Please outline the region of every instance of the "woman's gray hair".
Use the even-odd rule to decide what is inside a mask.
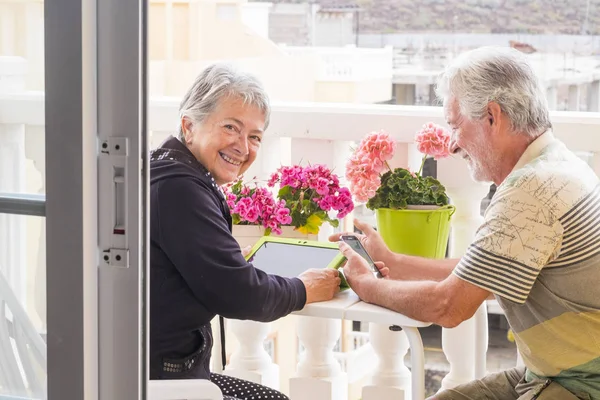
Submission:
[[[497,103],[510,120],[514,131],[522,132],[531,137],[535,137],[552,127],[550,119],[545,90],[528,61],[525,55],[515,49],[510,48],[489,46],[475,49],[464,53],[455,58],[446,68],[437,83],[436,92],[437,96],[445,101],[454,97],[458,102],[461,114],[471,120],[480,119],[486,115],[488,103],[493,102]]]
[[[233,96],[241,98],[245,104],[253,105],[262,111],[265,117],[265,130],[268,126],[270,115],[270,107],[268,95],[259,80],[253,75],[239,71],[227,64],[218,63],[209,66],[200,73],[180,103],[179,112],[180,119],[187,116],[195,123],[200,123],[216,109],[222,99]],[[183,132],[180,122],[178,130],[178,138],[183,141]]]

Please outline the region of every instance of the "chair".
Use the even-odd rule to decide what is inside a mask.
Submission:
[[[148,390],[150,400],[223,400],[223,395],[219,388],[213,383],[207,380],[150,380]],[[212,321],[213,327],[214,342],[212,352],[212,362],[211,371],[218,373],[222,372],[221,359],[221,348],[220,333],[218,321],[218,316]]]
[[[46,345],[32,323],[0,269],[0,388],[11,396],[0,393],[0,400],[11,399],[46,399]],[[206,380],[150,380],[149,385],[149,400],[222,400],[223,396],[219,388],[213,383]]]
[[[33,325],[27,314],[0,269],[0,386],[3,392],[13,395],[31,397],[37,399],[46,399],[46,344]]]
[[[150,380],[148,388],[149,400],[222,400],[223,396],[219,388],[213,383],[207,380],[193,380],[186,379],[182,380]]]

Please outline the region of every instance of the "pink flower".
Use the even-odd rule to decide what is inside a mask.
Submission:
[[[247,209],[252,205],[252,201],[250,198],[244,197],[246,198],[241,198],[235,206],[233,210],[234,213],[239,214],[241,215],[246,213]]]
[[[349,214],[354,208],[354,203],[353,205],[351,194],[349,189],[344,187],[345,188],[340,188],[338,193],[336,197],[332,201],[332,208],[338,212],[337,218],[342,218]]]
[[[257,186],[253,187],[243,184],[240,178],[237,182],[225,185],[222,188],[224,193],[232,215],[236,219],[237,223],[246,224],[261,225],[275,233],[281,234],[280,224],[291,224],[290,210],[286,206],[285,200],[276,201],[271,193],[268,189]]]
[[[372,132],[365,137],[361,142],[359,148],[361,148],[372,157],[375,157],[383,161],[389,160],[393,157],[396,145],[396,142],[391,138],[389,134],[382,130],[378,132]]]
[[[332,209],[334,202],[335,204],[335,198],[332,196],[328,195],[319,199],[315,199],[318,203],[320,208],[325,211],[328,211]]]
[[[276,186],[275,185],[279,180],[279,175],[277,172],[272,174],[267,184],[267,186],[272,187]]]
[[[321,196],[328,195],[329,193],[329,189],[328,184],[329,186],[329,180],[325,178],[321,177],[320,176],[317,180],[316,190],[318,194],[323,195]]]
[[[294,209],[294,216],[301,215],[303,220],[318,212],[326,221],[332,221],[329,215],[323,216],[322,212],[326,213],[334,209],[338,212],[338,218],[345,216],[353,209],[354,205],[348,188],[340,188],[339,178],[325,165],[316,164],[303,167],[298,165],[292,166],[283,166],[270,176],[266,186],[273,187],[278,186],[282,197],[275,199],[271,191],[263,187],[250,187],[243,184],[241,180],[223,187],[235,223],[246,224],[259,224],[277,234],[281,234],[281,226],[290,225],[301,228],[291,215]],[[361,175],[372,176],[372,171],[366,169],[370,159],[365,159]]]
[[[275,217],[280,224],[283,225],[289,225],[292,221],[292,219],[290,215],[290,210],[286,208],[279,208],[275,214]]]
[[[415,139],[419,152],[431,156],[436,160],[441,158],[448,157],[449,153],[450,133],[442,127],[436,124],[429,122],[423,126],[423,128],[416,134]]]
[[[256,207],[252,207],[252,208],[247,209],[245,214],[244,217],[245,220],[252,223],[257,221],[259,217],[259,213]]]
[[[388,169],[387,161],[393,158],[394,152],[396,147],[396,143],[390,135],[383,131],[369,133],[361,142],[359,146],[346,164],[346,177],[348,180],[351,192],[358,201],[365,202],[375,195],[376,191],[380,184],[380,176],[384,171]]]

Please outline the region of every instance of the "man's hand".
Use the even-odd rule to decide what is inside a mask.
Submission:
[[[387,265],[391,265],[390,261],[393,256],[392,252],[385,243],[378,232],[373,229],[370,224],[354,219],[354,226],[364,233],[363,235],[352,233],[348,233],[334,234],[329,237],[330,241],[335,242],[339,241],[342,235],[353,235],[359,238],[360,242],[374,261],[382,261]]]
[[[377,280],[371,268],[365,259],[351,248],[348,244],[340,241],[339,246],[341,253],[346,257],[347,261],[343,268],[344,275],[350,286],[360,298],[367,302],[365,293],[363,283],[367,281]],[[387,279],[389,275],[389,270],[383,262],[375,262],[375,264],[384,278],[382,279]]]
[[[323,301],[331,300],[335,294],[339,292],[341,280],[337,270],[330,268],[323,269],[310,269],[300,274],[298,278],[304,283],[306,290],[306,304]]]

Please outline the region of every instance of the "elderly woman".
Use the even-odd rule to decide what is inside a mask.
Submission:
[[[232,224],[229,210],[219,186],[232,181],[245,172],[255,160],[269,119],[270,107],[265,91],[256,79],[223,65],[213,65],[200,74],[181,102],[178,138],[170,137],[150,155],[151,187],[150,195],[151,217],[150,314],[150,379],[210,379],[222,388],[224,395],[246,400],[258,398],[286,398],[282,394],[251,383],[209,373],[209,361],[213,342],[210,322],[217,314],[227,318],[271,321],[283,317],[311,302],[330,300],[339,289],[340,280],[336,271],[331,269],[309,270],[298,277],[290,279],[264,273],[247,262],[231,232]]]

